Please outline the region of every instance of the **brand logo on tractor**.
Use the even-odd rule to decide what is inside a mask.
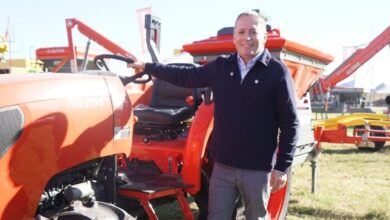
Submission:
[[[80,98],[75,98],[69,99],[70,106],[73,108],[85,109],[97,107],[101,107],[104,105],[104,101],[103,98],[97,97],[94,98],[90,97],[88,99]]]

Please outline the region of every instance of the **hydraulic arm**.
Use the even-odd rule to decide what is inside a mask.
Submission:
[[[121,55],[135,60],[135,56],[118,45],[93,29],[82,22],[76,19],[72,18],[73,19],[66,19],[66,23],[68,42],[67,56],[57,65],[51,70],[56,73],[63,65],[70,61],[71,67],[71,72],[78,72],[77,65],[76,55],[76,50],[73,41],[72,30],[76,26],[80,33],[84,35],[104,48],[112,53],[117,55]]]
[[[360,48],[345,61],[326,77],[318,81],[317,86],[314,91],[318,94],[319,92],[326,93],[332,88],[339,82],[345,79],[351,75],[365,63],[376,54],[383,48],[390,43],[390,25],[380,34],[374,39],[364,48]]]

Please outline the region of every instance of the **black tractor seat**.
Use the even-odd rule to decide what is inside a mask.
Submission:
[[[135,133],[145,135],[144,142],[151,140],[169,140],[177,138],[178,135],[183,132],[187,125],[186,121],[192,118],[194,115],[200,100],[200,89],[191,89],[177,86],[166,81],[158,79],[154,79],[151,95],[151,100],[148,106],[142,104],[138,105],[134,108],[134,114],[137,116],[138,120],[135,126]],[[186,102],[186,98],[191,95],[194,99],[195,103],[194,105],[188,105]]]
[[[179,124],[179,123],[188,119],[193,116],[194,113],[193,108],[187,107],[183,107],[175,109],[156,108],[140,104],[136,106],[134,110],[135,114],[138,118],[139,122],[145,123],[148,124],[155,124],[166,125]]]

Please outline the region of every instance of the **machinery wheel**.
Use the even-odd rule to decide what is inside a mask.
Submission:
[[[382,149],[385,145],[385,141],[375,141],[374,144],[374,151],[378,151]],[[379,133],[371,132],[374,133],[369,135],[377,136],[384,137],[387,135],[384,133]],[[381,126],[372,126],[372,129],[377,130],[385,130],[385,128]]]
[[[356,144],[359,150],[366,150],[374,152],[377,151],[381,150],[384,146],[385,145],[385,141],[370,141],[363,144],[361,143]],[[370,136],[374,136],[385,137],[386,134],[382,133],[380,133],[370,132]],[[370,128],[374,130],[385,130],[385,128],[381,126],[371,126]],[[360,129],[364,128],[363,124],[358,126],[355,126],[354,129]],[[357,132],[357,135],[361,136],[365,133],[363,132]]]
[[[385,145],[385,142],[383,141],[377,141],[373,143],[375,143],[375,145],[374,150],[377,151],[381,150]]]
[[[290,198],[290,194],[292,178],[292,168],[290,167],[287,171],[288,178],[288,182],[282,189],[275,193],[271,193],[268,206],[268,211],[271,218],[269,219],[276,219],[280,220],[284,219],[287,215],[288,205]],[[195,197],[195,201],[198,206],[199,210],[198,220],[207,220],[208,206],[208,195],[209,177],[202,175],[201,184],[201,189]],[[241,210],[244,210],[239,208],[241,205],[240,199],[237,204],[233,213],[232,220],[239,219],[243,219]]]
[[[99,201],[90,202],[89,204],[84,204],[80,201],[75,201],[73,204],[56,213],[52,216],[47,217],[40,215],[36,216],[37,219],[46,219],[69,220],[92,220],[96,219],[109,220],[113,219],[124,220],[134,220],[136,219],[122,209],[112,204]]]

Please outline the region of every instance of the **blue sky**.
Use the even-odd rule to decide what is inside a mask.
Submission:
[[[218,29],[232,25],[237,14],[243,11],[257,8],[265,12],[270,17],[272,26],[281,30],[282,36],[299,42],[304,43],[333,55],[337,59],[327,69],[331,70],[342,61],[343,46],[360,45],[367,43],[387,27],[390,23],[390,0],[284,0],[243,0],[239,1],[223,0],[129,0],[68,0],[64,1],[42,0],[0,0],[1,4],[0,27],[0,33],[3,34],[9,16],[11,27],[11,56],[17,58],[34,56],[35,48],[55,46],[65,46],[67,43],[65,23],[65,18],[77,18],[134,54],[139,54],[141,45],[136,10],[142,8],[151,7],[153,15],[160,17],[162,24],[161,49],[163,56],[171,55],[174,48],[180,48],[184,44],[203,39],[215,35]],[[87,41],[85,37],[75,34],[75,45],[85,46]]]

